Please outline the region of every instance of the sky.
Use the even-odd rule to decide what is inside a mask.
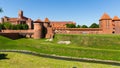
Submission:
[[[73,21],[80,25],[83,25],[84,24],[89,26],[90,24],[95,23],[99,23],[99,20],[101,16],[105,13],[108,13],[112,18],[117,15],[118,16],[120,17],[120,0],[0,0],[0,6],[3,10],[5,12],[1,13],[0,12],[0,17],[6,16],[11,17],[18,17],[18,12],[19,10],[23,10],[24,12],[24,16],[28,17],[34,20],[38,19],[38,18],[42,20],[45,20],[43,19],[47,17],[50,19],[48,20],[55,21]]]

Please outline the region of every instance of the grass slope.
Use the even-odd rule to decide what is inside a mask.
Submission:
[[[113,60],[120,61],[120,36],[118,35],[56,35],[54,41],[50,42],[44,40],[46,39],[37,40],[31,39],[24,39],[26,38],[15,40],[7,39],[7,38],[0,36],[0,49],[10,49],[23,50],[27,50],[34,51],[40,53],[50,54],[54,54],[62,56],[81,57],[79,58],[91,58],[98,59],[109,60]],[[58,40],[59,41],[61,40],[70,40],[72,43],[68,45],[62,44],[57,44]]]
[[[80,68],[89,68],[87,67],[92,68],[120,68],[117,66],[108,65],[102,64],[92,63],[80,62],[70,61],[60,60],[54,59],[46,58],[35,56],[23,54],[17,53],[7,52],[3,52],[1,53],[8,54],[7,58],[10,58],[8,59],[0,60],[0,68],[71,68],[75,67]]]

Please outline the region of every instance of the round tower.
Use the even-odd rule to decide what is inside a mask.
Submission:
[[[38,39],[42,38],[42,30],[43,24],[38,18],[38,20],[34,22],[34,39]]]

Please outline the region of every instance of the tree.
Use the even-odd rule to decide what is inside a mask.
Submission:
[[[0,23],[0,30],[4,28],[3,24]]]
[[[0,8],[0,12],[3,12],[2,8]]]
[[[88,26],[87,25],[83,25],[80,27],[84,28],[88,28]]]
[[[11,29],[12,24],[9,22],[5,22],[3,25],[5,29]]]
[[[11,28],[12,30],[16,30],[17,29],[16,25],[12,25]]]
[[[91,24],[89,28],[99,28],[99,24],[94,23],[92,24]]]
[[[28,25],[26,24],[22,24],[22,26],[23,30],[27,30],[28,29]]]
[[[16,30],[24,29],[22,27],[22,24],[17,24],[16,26]]]
[[[74,24],[66,24],[66,27],[69,28],[76,28],[76,25]]]
[[[76,28],[81,28],[81,26],[79,25],[77,25]]]

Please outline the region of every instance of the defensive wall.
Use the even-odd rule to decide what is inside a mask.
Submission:
[[[98,28],[55,28],[54,30],[55,34],[103,34],[103,33],[102,29]]]

